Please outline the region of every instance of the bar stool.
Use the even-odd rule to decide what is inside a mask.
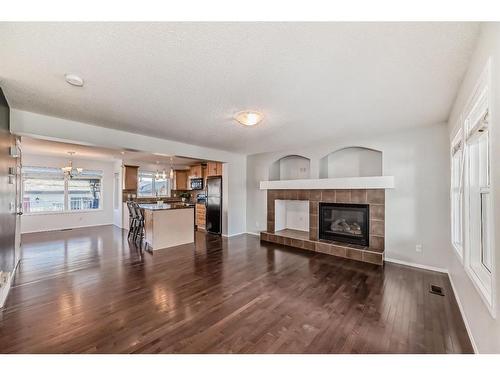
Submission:
[[[133,205],[134,202],[128,201],[126,202],[129,212],[129,226],[128,237],[129,239],[131,235],[134,235],[137,223],[135,211],[135,209]]]

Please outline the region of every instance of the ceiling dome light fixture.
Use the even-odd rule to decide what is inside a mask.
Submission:
[[[259,112],[255,111],[242,111],[235,114],[234,119],[240,123],[241,124],[247,126],[254,126],[261,122],[263,119],[263,114]]]
[[[82,78],[74,74],[65,74],[65,78],[66,82],[74,86],[81,87],[84,85],[84,82]]]

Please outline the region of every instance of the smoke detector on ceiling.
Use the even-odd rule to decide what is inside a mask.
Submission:
[[[66,82],[74,86],[81,87],[84,85],[84,82],[82,78],[74,74],[66,74],[65,76]]]

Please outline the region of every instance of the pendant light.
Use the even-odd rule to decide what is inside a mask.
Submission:
[[[83,172],[83,168],[74,168],[72,159],[75,152],[70,151],[68,153],[70,156],[69,164],[68,165],[61,168],[61,169],[65,176],[67,176],[70,178],[72,178],[82,173]]]
[[[174,177],[173,160],[173,159],[174,158],[170,157],[170,171],[169,175],[170,179],[173,179]]]
[[[155,178],[158,179],[160,178],[160,174],[158,169],[159,161],[156,161],[157,166],[156,171]]]

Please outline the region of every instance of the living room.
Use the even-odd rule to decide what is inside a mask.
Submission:
[[[498,83],[500,68],[500,23],[487,21],[399,22],[0,22],[0,86],[2,137],[2,245],[0,253],[0,354],[234,353],[277,354],[483,354],[500,352],[498,257],[499,178]]]

